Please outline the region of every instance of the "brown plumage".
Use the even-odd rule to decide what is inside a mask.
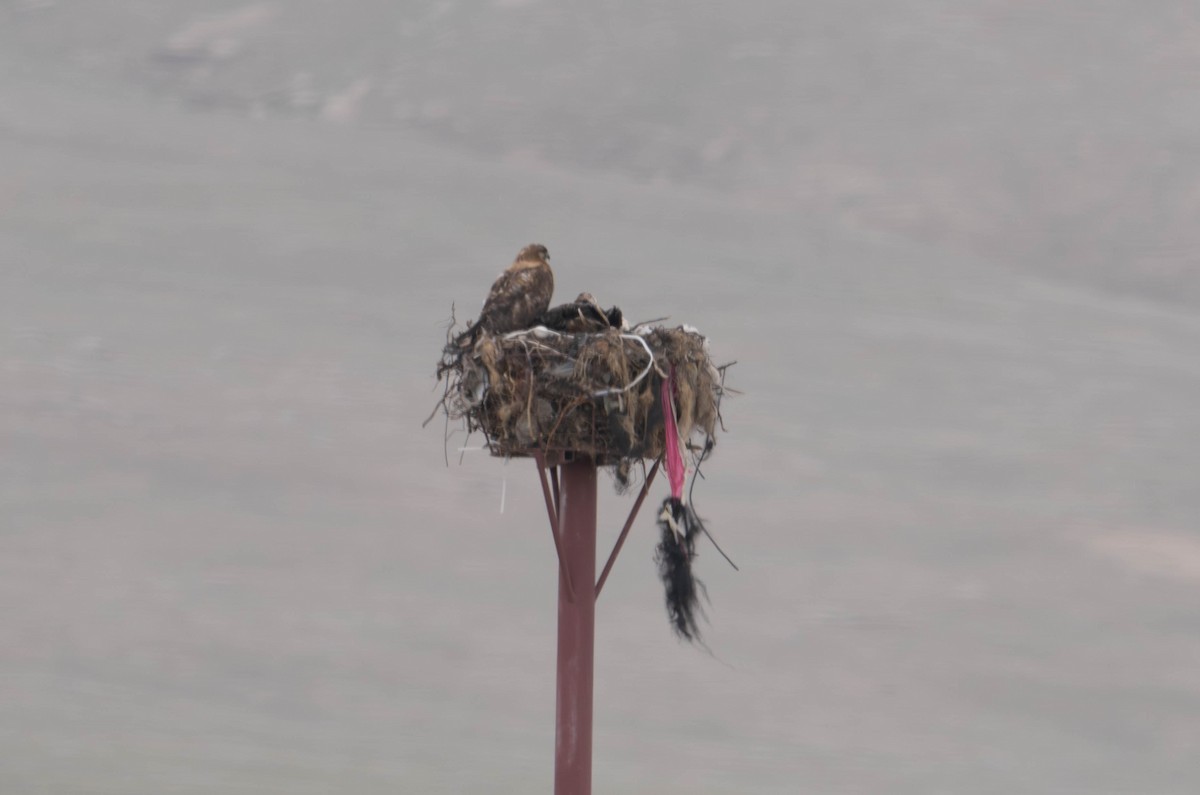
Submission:
[[[554,286],[553,274],[549,264],[549,253],[544,245],[531,244],[521,250],[514,261],[493,284],[479,316],[476,326],[493,334],[500,334],[528,328],[534,325],[548,308]]]

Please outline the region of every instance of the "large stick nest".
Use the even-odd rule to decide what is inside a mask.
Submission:
[[[711,448],[720,419],[723,371],[710,360],[706,338],[690,327],[639,326],[628,332],[595,322],[587,332],[554,329],[545,325],[497,336],[476,327],[450,338],[438,368],[438,377],[447,381],[440,407],[450,419],[463,420],[469,432],[482,431],[492,455],[513,457],[543,454],[550,458],[571,454],[591,456],[599,465],[629,464],[638,459],[660,459],[664,450],[663,404],[660,397],[663,381],[674,371],[674,407],[681,438],[688,443],[697,435],[704,451]],[[578,328],[579,324],[553,324],[565,329]]]

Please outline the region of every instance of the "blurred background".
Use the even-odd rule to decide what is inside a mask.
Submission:
[[[433,372],[453,306],[460,321],[474,316],[494,276],[530,241],[550,247],[561,299],[586,289],[637,321],[666,315],[704,330],[740,395],[724,404],[727,429],[695,493],[696,506],[741,572],[703,545],[696,569],[709,588],[707,653],[671,637],[652,560],[653,517],[641,517],[597,607],[596,793],[1194,793],[1200,785],[1200,412],[1200,8],[1189,2],[818,1],[553,3],[548,0],[394,1],[0,0],[0,791],[7,793],[530,793],[552,789],[556,569],[533,464],[457,450],[480,441],[423,421],[438,400]],[[631,504],[601,480],[602,555]]]

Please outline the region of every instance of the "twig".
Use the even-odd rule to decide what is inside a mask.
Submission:
[[[647,365],[638,376],[622,388],[610,388],[592,391],[591,397],[602,397],[612,394],[627,392],[635,386],[649,374],[655,363],[653,351],[642,335],[622,333],[618,335],[622,339],[635,341],[642,346],[649,358]],[[555,349],[530,340],[525,336],[532,333],[539,336],[544,335],[552,335],[558,337],[562,337],[566,335],[542,326],[537,326],[533,328],[509,333],[503,336],[507,340],[520,340],[524,347],[531,344],[550,351],[574,362],[573,358]],[[600,337],[606,335],[600,334],[584,334],[570,335]],[[529,360],[530,371],[532,374],[532,362]],[[528,360],[528,347],[526,352]]]
[[[656,318],[649,320],[640,322],[632,326],[631,330],[635,331],[645,326],[664,321],[669,319],[669,316],[664,316],[662,317]]]
[[[711,453],[715,446],[712,438],[709,437],[695,460],[693,476],[689,485],[688,496],[688,502],[694,513],[695,511],[693,492],[697,478],[705,478],[700,469],[703,463]],[[724,384],[725,370],[737,362],[732,362],[717,369],[721,376],[720,389],[717,395],[716,406],[717,418],[724,432],[726,432],[720,410],[720,406],[724,391]],[[735,571],[741,570],[723,550],[702,521],[698,523],[701,529],[716,549]]]
[[[627,392],[635,386],[648,375],[654,365],[654,357],[653,353],[645,339],[639,335],[627,334],[618,335],[623,339],[631,339],[636,341],[641,344],[649,357],[649,360],[646,366],[639,375],[623,388],[611,388],[592,392],[592,397],[603,397],[608,395]]]

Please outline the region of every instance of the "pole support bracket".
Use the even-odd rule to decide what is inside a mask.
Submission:
[[[553,470],[553,477],[554,487],[552,492],[546,473],[546,459],[541,452],[535,454],[535,460],[544,497],[553,540],[559,565],[560,574],[566,585],[570,602],[575,602],[575,590],[563,554],[559,520],[560,514],[560,503],[559,480],[557,470]]]
[[[598,598],[620,551],[654,480],[660,465],[660,461],[656,460],[653,466],[645,477],[644,482],[610,555],[595,585],[595,596]]]

